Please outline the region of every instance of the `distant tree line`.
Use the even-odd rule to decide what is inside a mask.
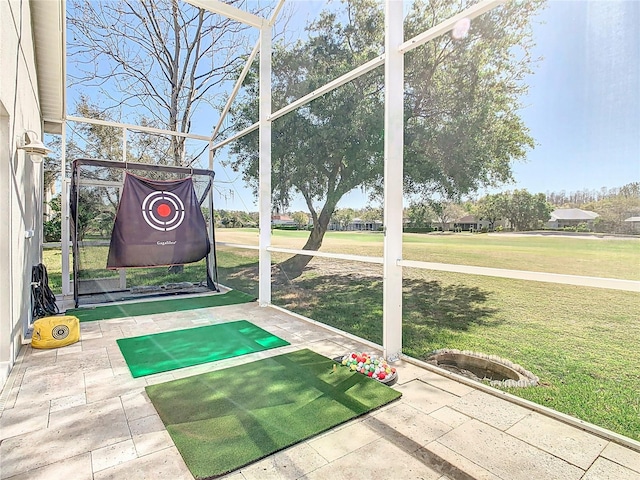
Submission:
[[[583,205],[596,203],[608,199],[615,198],[620,196],[629,197],[638,197],[640,190],[640,182],[633,182],[620,187],[610,188],[604,187],[597,189],[585,189],[571,192],[567,192],[563,190],[559,192],[546,192],[546,200],[553,205],[560,208],[582,208]]]
[[[500,225],[505,225],[510,229],[516,231],[529,231],[544,228],[553,210],[563,208],[576,208],[597,213],[598,216],[593,223],[592,230],[601,233],[637,233],[634,224],[624,221],[631,217],[640,216],[640,182],[633,182],[617,188],[594,190],[585,189],[577,192],[543,193],[532,194],[525,190],[517,190],[488,195],[476,200],[463,202],[451,201],[433,201],[413,202],[405,211],[405,217],[408,221],[408,226],[415,228],[434,228],[443,230],[464,215],[473,215],[479,220],[484,220],[489,224],[487,230],[493,231]]]
[[[597,200],[593,200],[580,204],[565,204],[598,213],[599,217],[594,221],[594,227],[597,232],[610,233],[638,233],[637,229],[631,222],[624,222],[627,218],[640,216],[640,182],[632,182],[619,188],[607,190],[608,194]]]

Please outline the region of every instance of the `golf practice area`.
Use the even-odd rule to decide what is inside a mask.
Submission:
[[[401,393],[366,376],[352,371],[329,359],[307,349],[301,350],[216,371],[146,387],[147,393],[189,469],[196,479],[215,478],[311,437],[399,398]]]
[[[251,302],[256,298],[237,290],[232,290],[222,294],[216,294],[194,297],[166,299],[142,302],[100,306],[71,309],[67,309],[66,314],[75,316],[82,322],[137,316],[214,307]]]
[[[134,378],[215,361],[287,345],[290,344],[245,320],[237,321],[128,338],[118,339],[117,343]]]

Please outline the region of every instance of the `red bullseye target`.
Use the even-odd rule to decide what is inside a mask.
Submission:
[[[168,205],[163,203],[158,206],[157,210],[158,214],[162,217],[166,217],[170,215],[171,211],[171,209]]]
[[[178,196],[170,192],[161,191],[151,193],[145,197],[142,206],[142,210],[143,216],[147,224],[153,228],[160,231],[168,231],[173,230],[179,226],[183,222],[185,214],[184,204]]]

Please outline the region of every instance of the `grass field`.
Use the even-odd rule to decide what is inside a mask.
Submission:
[[[510,389],[511,393],[640,440],[640,299],[638,293],[404,268],[403,352],[411,356],[423,359],[436,348],[457,348],[498,355],[520,364],[541,378],[541,386],[527,389]],[[622,240],[474,235],[425,235],[407,234],[404,245],[404,259],[639,280],[640,276],[640,240]],[[279,274],[273,276],[273,303],[378,343],[382,343],[382,267],[377,265],[314,258],[301,278],[288,279]],[[257,251],[220,246],[218,250],[220,282],[253,294],[257,294]],[[339,233],[329,232],[323,245],[322,251],[376,256],[382,253],[382,235],[373,233]],[[257,244],[257,232],[248,230],[218,229],[216,238],[222,242]],[[275,231],[272,242],[276,246],[300,248],[306,238],[306,232]],[[58,274],[45,259],[52,281]],[[288,256],[274,253],[274,261],[280,261]]]

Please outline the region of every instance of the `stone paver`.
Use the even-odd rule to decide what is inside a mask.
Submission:
[[[474,419],[452,430],[436,441],[490,472],[501,478],[512,480],[524,480],[539,479],[552,480],[556,479],[569,480],[579,479],[585,474],[583,470],[539,449],[534,447],[491,426]]]
[[[439,465],[439,470],[444,472],[453,478],[467,480],[504,480],[473,462],[464,456],[448,448],[437,441],[435,441],[418,451],[417,454],[423,457],[428,464],[435,464]]]
[[[427,370],[422,370],[422,374],[419,377],[420,380],[440,389],[458,396],[462,396],[475,391],[475,389],[462,383],[457,382],[446,377]]]
[[[346,427],[331,431],[313,439],[308,442],[310,446],[329,462],[331,462],[350,453],[364,446],[371,444],[380,438],[379,434],[370,428],[361,421],[357,420],[349,423]]]
[[[505,430],[512,426],[526,417],[531,411],[489,394],[475,390],[454,401],[448,406],[464,414],[478,419],[501,430]]]
[[[430,412],[430,416],[434,417],[452,428],[456,428],[471,418],[446,406],[431,413]]]
[[[438,480],[442,475],[423,462],[418,458],[390,443],[375,443],[362,446],[358,449],[338,458],[337,460],[306,475],[301,479],[308,480],[352,480],[356,478],[386,479],[421,480]]]
[[[286,450],[279,452],[264,459],[241,469],[242,480],[295,480],[329,463],[314,449],[307,442],[303,442]]]
[[[404,403],[408,403],[417,409],[426,414],[430,413],[444,406],[452,403],[459,399],[457,396],[437,388],[431,386],[419,380],[414,380],[407,383],[399,385],[395,388],[403,394],[402,399]]]
[[[149,455],[143,456],[101,471],[93,473],[93,480],[121,480],[125,479],[146,480],[193,480],[193,477],[187,468],[179,453],[175,447],[171,447]]]
[[[606,447],[602,453],[602,457],[606,458],[638,473],[640,473],[640,451],[633,451],[628,448],[623,447],[617,444],[610,442]]]
[[[42,429],[47,427],[49,418],[49,401],[26,404],[20,408],[5,409],[0,420],[0,441],[4,439]]]
[[[3,478],[18,474],[104,447],[130,438],[129,428],[119,398],[114,398],[93,404],[70,408],[51,417],[48,428],[31,432],[4,440],[0,445],[0,454]]]
[[[412,452],[438,438],[452,429],[446,424],[424,413],[410,405],[398,402],[394,402],[392,406],[374,415],[369,419],[365,420],[364,423],[374,429],[381,424],[386,428],[379,430],[387,439],[403,445],[408,450]],[[413,449],[410,442],[416,444]],[[404,441],[403,437],[410,441],[411,442]]]
[[[69,408],[86,404],[86,395],[83,393],[80,394],[72,395],[51,400],[50,405],[50,410],[51,414],[60,411],[65,410]]]
[[[162,450],[174,445],[173,441],[164,426],[159,416],[155,414],[149,416],[129,421],[129,426],[135,447],[139,457]]]
[[[625,467],[604,458],[598,458],[584,476],[581,480],[640,480],[640,474],[631,470],[631,469]]]
[[[547,452],[555,455],[585,470],[589,468],[605,447],[608,442],[582,431],[544,416],[537,413],[532,413],[506,431],[508,433]]]
[[[4,393],[4,409],[0,414],[0,478],[15,480],[37,479],[85,480],[194,480],[144,390],[146,385],[220,369],[307,347],[330,358],[351,351],[376,351],[362,343],[274,309],[249,304],[85,323],[81,324],[81,342],[62,349],[36,350],[25,346]],[[632,450],[472,387],[403,359],[395,363],[400,378],[394,388],[403,393],[403,397],[379,409],[224,476],[224,480],[283,479],[351,479],[355,478],[457,480],[607,479],[640,480],[640,448]],[[246,319],[292,343],[288,346],[150,376],[133,379],[115,340],[127,336],[239,320]]]
[[[125,440],[125,441],[94,450],[91,453],[92,467],[94,472],[106,469],[133,459],[137,458],[136,450],[132,440]]]
[[[70,479],[77,480],[93,480],[91,455],[88,452],[74,457],[55,462],[39,468],[31,469],[27,472],[13,476],[12,475],[10,480],[59,480]],[[51,460],[55,460],[55,455],[53,455]],[[4,473],[1,478],[5,478]]]

